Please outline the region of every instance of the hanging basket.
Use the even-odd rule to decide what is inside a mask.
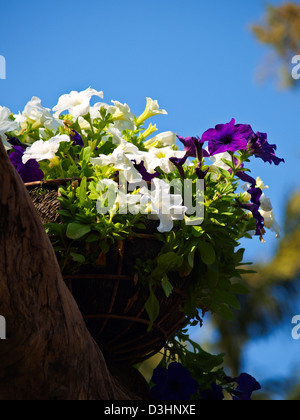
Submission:
[[[168,339],[187,324],[187,319],[183,312],[183,307],[186,299],[185,292],[189,285],[189,279],[180,277],[177,272],[168,273],[171,282],[174,287],[172,294],[167,298],[161,287],[157,287],[153,290],[160,304],[160,312],[151,329],[148,315],[145,306],[150,294],[148,283],[138,276],[134,268],[137,259],[146,260],[154,260],[158,257],[161,250],[162,244],[152,233],[139,234],[120,242],[107,254],[105,267],[94,267],[84,266],[79,274],[65,275],[64,279],[72,294],[82,314],[88,329],[93,337],[100,347],[106,358],[115,362],[138,363],[154,355],[164,347]],[[59,222],[59,215],[58,186],[73,180],[57,180],[41,183],[26,184],[34,204],[40,215],[43,223]]]

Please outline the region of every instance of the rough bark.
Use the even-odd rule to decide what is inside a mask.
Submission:
[[[20,178],[12,166],[0,140],[0,314],[6,318],[7,326],[7,340],[0,340],[0,400],[32,399],[36,400],[57,399],[85,400],[96,399],[104,400],[127,399],[135,399],[134,395],[123,387],[120,382],[111,375],[100,350],[91,337],[74,300],[64,282],[53,249],[29,196]]]

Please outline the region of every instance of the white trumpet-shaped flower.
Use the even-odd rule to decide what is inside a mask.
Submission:
[[[37,141],[31,145],[31,147],[26,149],[23,156],[22,161],[25,165],[29,160],[33,159],[37,161],[50,160],[54,158],[56,153],[57,153],[62,142],[70,142],[70,139],[68,135],[58,135],[46,141],[41,140]]]
[[[91,158],[91,163],[96,166],[103,166],[112,165],[116,170],[121,171],[124,175],[125,179],[129,182],[138,182],[143,178],[134,166],[133,157],[135,158],[135,162],[139,164],[142,159],[140,156],[140,161],[136,162],[138,154],[141,153],[136,146],[123,140],[121,144],[115,149],[111,155],[107,155],[103,154],[96,158]]]
[[[176,134],[170,131],[168,131],[159,134],[143,143],[145,144],[143,145],[148,149],[152,148],[150,147],[155,147],[159,148],[167,146],[175,146],[177,137]]]
[[[264,182],[262,181],[260,177],[257,177],[256,182],[256,188],[260,188],[261,190],[268,189],[269,189],[269,186],[265,186]]]
[[[175,151],[172,147],[169,146],[161,148],[151,148],[148,153],[145,153],[145,166],[148,172],[151,174],[155,173],[157,167],[161,168],[167,175],[175,170],[175,166],[170,160],[170,158],[174,157],[182,159],[186,155],[186,151]]]
[[[112,114],[112,117],[114,121],[114,127],[121,131],[121,132],[128,129],[129,130],[135,130],[136,126],[135,127],[134,117],[135,117],[133,113],[131,112],[130,108],[126,103],[124,104],[118,101],[110,101],[115,105],[113,106],[108,106],[107,111]]]
[[[260,211],[261,216],[264,218],[264,226],[268,229],[275,233],[277,238],[279,238],[280,237],[281,229],[275,218],[275,216],[273,210],[269,211],[265,211],[261,210]]]
[[[159,108],[158,100],[154,100],[148,97],[146,99],[147,102],[146,107],[143,113],[138,117],[137,122],[138,125],[142,124],[145,120],[154,116],[159,115],[167,115],[167,111]]]
[[[20,127],[18,122],[10,119],[11,112],[8,108],[0,106],[0,138],[2,141],[6,150],[10,150],[12,148],[10,144],[7,142],[7,138],[5,134],[19,129]]]
[[[103,99],[103,91],[98,92],[90,87],[84,91],[79,92],[75,91],[72,91],[68,94],[62,95],[59,99],[58,104],[52,109],[55,113],[54,116],[57,117],[64,111],[68,110],[71,115],[76,119],[81,116],[88,114],[90,110],[90,101],[93,96],[97,96]]]
[[[154,191],[150,191],[145,187],[141,189],[141,208],[143,208],[145,213],[149,212],[151,215],[160,220],[160,224],[157,230],[162,233],[171,231],[176,220],[183,220],[188,209],[182,205],[183,199],[180,194],[170,194],[170,185],[166,182],[157,178],[152,181],[152,185],[154,185]]]
[[[24,109],[22,114],[15,115],[16,120],[20,123],[22,129],[26,128],[28,122],[32,124],[32,128],[39,128],[41,127],[56,131],[60,126],[63,126],[63,122],[57,118],[53,117],[49,109],[42,106],[41,100],[37,97],[33,97],[26,105]]]

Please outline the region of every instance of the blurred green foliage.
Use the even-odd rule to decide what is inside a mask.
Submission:
[[[257,39],[262,43],[271,47],[273,54],[264,67],[264,78],[274,73],[282,88],[287,88],[295,85],[295,81],[291,75],[291,65],[292,57],[300,54],[300,4],[292,2],[287,2],[280,6],[267,5],[267,11],[262,22],[252,25],[252,30]]]
[[[284,235],[280,240],[277,251],[273,258],[268,264],[255,266],[256,274],[244,275],[244,281],[251,291],[251,294],[240,297],[241,303],[241,310],[235,312],[234,320],[229,323],[224,321],[219,317],[215,317],[214,321],[220,333],[220,338],[218,344],[219,349],[227,355],[226,363],[234,375],[241,371],[242,355],[243,348],[251,339],[268,335],[285,320],[289,323],[291,322],[291,315],[295,313],[296,302],[299,298],[300,284],[300,260],[299,256],[300,246],[300,192],[295,192],[287,204],[284,231]],[[284,389],[290,394],[290,398],[295,399],[295,394],[300,398],[300,386],[295,386],[296,378],[291,378],[289,386],[285,384]],[[274,392],[276,377],[270,384],[270,393]]]

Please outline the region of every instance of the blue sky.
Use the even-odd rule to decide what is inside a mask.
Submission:
[[[299,92],[279,91],[271,79],[262,85],[258,84],[255,76],[257,68],[262,62],[267,50],[256,42],[249,29],[251,24],[263,16],[265,2],[261,0],[244,1],[240,0],[216,0],[212,2],[201,0],[151,0],[123,0],[105,1],[101,0],[40,2],[35,0],[28,2],[14,0],[1,5],[0,54],[6,58],[7,68],[7,80],[0,80],[0,105],[7,106],[14,112],[21,110],[32,96],[40,97],[44,106],[51,108],[56,104],[59,96],[72,90],[83,90],[90,86],[105,93],[104,101],[117,100],[128,103],[135,114],[143,112],[146,96],[157,99],[162,107],[168,111],[168,116],[161,116],[156,121],[161,132],[171,130],[182,136],[200,135],[207,129],[235,118],[238,123],[250,123],[256,131],[268,132],[269,142],[278,144],[278,156],[286,158],[286,164],[275,167],[256,159],[251,166],[253,176],[260,176],[270,187],[269,193],[279,222],[283,221],[284,207],[291,192],[299,187],[298,170],[300,159]],[[246,241],[246,258],[257,261],[271,258],[277,243],[272,235],[268,235],[266,244],[260,245],[259,241]],[[272,0],[273,5],[281,2]]]

